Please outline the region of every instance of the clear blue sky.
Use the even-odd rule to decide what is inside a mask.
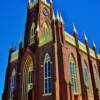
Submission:
[[[87,35],[89,42],[89,46],[92,47],[92,40],[94,40],[97,46],[97,51],[100,52],[100,0],[53,0],[53,2],[55,13],[57,9],[61,12],[65,22],[65,30],[69,32],[71,33],[69,34],[73,34],[72,31],[72,23],[76,23],[75,24],[79,33],[79,41],[80,39],[83,43],[84,42],[83,33],[85,31]],[[0,3],[0,100],[1,100],[1,96],[3,91],[5,75],[6,68],[7,66],[9,49],[11,46],[11,45],[13,41],[18,48],[18,43],[20,36],[24,37],[25,24],[26,20],[27,6],[27,0],[1,0]]]

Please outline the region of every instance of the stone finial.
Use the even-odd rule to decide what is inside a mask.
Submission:
[[[57,9],[57,20],[59,20],[60,19],[59,14]]]
[[[53,20],[57,19],[55,18],[55,14],[53,10]]]
[[[97,48],[96,47],[95,42],[93,40],[93,47]]]
[[[31,3],[31,0],[28,0],[28,3]]]
[[[60,20],[63,24],[64,22],[64,21],[60,12]]]
[[[37,23],[36,33],[37,32],[39,32],[40,28],[39,27],[39,23]]]
[[[88,41],[87,37],[84,31],[84,35],[85,41]]]
[[[52,2],[54,1],[50,0],[50,3],[54,3]]]
[[[73,25],[73,32],[78,33],[76,28],[74,24]]]

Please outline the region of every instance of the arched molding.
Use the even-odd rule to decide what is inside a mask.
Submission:
[[[95,78],[96,86],[100,91],[99,87],[100,89],[100,79],[99,74],[97,68],[97,67],[94,63],[93,68],[94,76]]]
[[[16,87],[16,69],[14,68],[13,67],[10,78],[10,83],[9,96],[9,100],[11,100],[13,98],[15,89]]]
[[[89,66],[87,61],[85,59],[83,65],[84,66],[85,64],[88,72],[89,72]]]
[[[31,30],[30,34],[30,38],[34,37],[36,25],[35,22],[32,22]]]
[[[22,92],[21,99],[24,100],[28,100],[28,93],[33,87],[33,81],[32,83],[28,83],[29,79],[29,72],[34,70],[33,61],[33,59],[31,55],[29,54],[31,53],[25,52],[24,56],[22,60],[21,66],[22,68],[22,85],[23,83],[22,88]],[[31,75],[33,75],[32,73]]]
[[[71,53],[68,58],[69,58],[69,63],[74,63],[76,65],[75,55],[74,57],[73,53]]]
[[[16,74],[16,72],[15,67],[12,71],[12,75],[10,76],[15,76]]]
[[[69,66],[70,70],[71,82],[73,94],[76,95],[78,94],[78,81],[77,77],[76,64],[75,58],[72,53],[69,55]]]
[[[44,59],[44,94],[49,95],[51,94],[51,62],[50,57],[48,53],[46,53]]]
[[[48,53],[46,53],[44,59],[44,63],[50,61],[51,63],[51,61],[50,57]]]
[[[89,75],[90,71],[89,73],[89,68],[87,63],[85,59],[83,65],[84,78],[86,87],[87,87],[87,92],[89,96],[90,92],[90,79],[89,81],[90,77],[90,73]]]

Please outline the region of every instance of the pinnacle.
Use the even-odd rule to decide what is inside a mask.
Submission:
[[[57,20],[59,20],[60,19],[59,14],[57,9]]]
[[[57,19],[55,17],[55,13],[53,11],[53,20]]]
[[[78,33],[76,28],[74,24],[73,25],[73,32]]]
[[[52,0],[50,0],[50,3],[53,3]]]
[[[31,0],[28,0],[28,3],[31,3]]]
[[[95,42],[93,40],[93,47],[97,48],[96,47]]]
[[[64,23],[61,13],[60,14],[60,20],[63,24]]]
[[[86,41],[88,41],[87,37],[84,31],[84,37]]]

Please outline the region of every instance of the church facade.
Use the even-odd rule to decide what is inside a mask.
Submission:
[[[4,92],[2,96],[2,100],[100,100],[100,56],[96,51],[96,46],[94,42],[93,44],[93,49],[88,48],[88,40],[84,32],[85,40],[84,44],[78,40],[78,33],[74,25],[73,26],[73,36],[64,30],[64,22],[62,17],[57,11],[57,16],[53,13],[53,9],[52,0],[48,3],[44,0],[36,0],[33,2],[29,1],[27,11],[27,18],[25,30],[24,42],[24,46],[22,46],[22,41],[20,41],[18,50],[11,48],[9,51],[8,68],[7,66],[5,81]]]

